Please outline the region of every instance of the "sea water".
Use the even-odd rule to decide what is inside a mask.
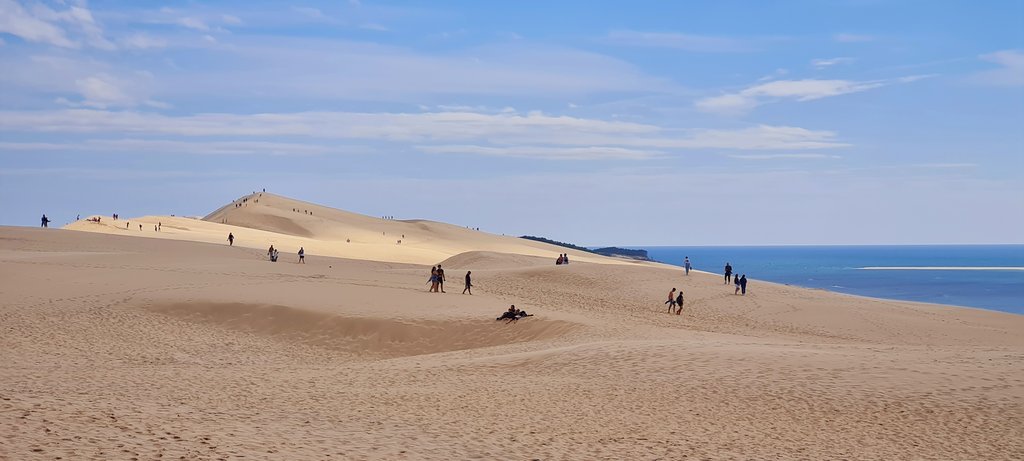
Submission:
[[[920,246],[716,246],[694,247],[627,247],[646,249],[650,257],[660,262],[682,266],[684,258],[688,256],[694,269],[722,274],[726,263],[730,263],[735,274],[746,274],[753,289],[760,280],[872,297],[974,307],[1024,314],[1024,245],[924,245]]]

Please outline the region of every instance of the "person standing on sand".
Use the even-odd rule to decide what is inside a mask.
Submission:
[[[738,294],[741,288],[741,280],[739,276],[733,278],[735,287],[734,294]]]
[[[664,303],[669,306],[668,311],[671,315],[673,309],[676,305],[676,298],[675,296],[676,288],[672,288],[668,295],[668,300]]]
[[[437,267],[437,276],[438,284],[441,293],[445,293],[444,289],[443,288],[443,284],[445,281],[445,277],[443,269],[442,269],[440,263]]]
[[[162,222],[158,222],[157,229],[158,232],[161,231],[162,227]]]
[[[467,271],[466,275],[465,276],[465,286],[464,290],[462,294],[466,294],[467,292],[471,295],[472,295],[471,290],[472,285],[471,280],[471,271]]]
[[[229,242],[229,246],[233,246],[234,237],[232,233],[229,233],[229,235],[227,239]]]
[[[689,276],[688,275],[691,269],[691,264],[688,256],[684,258],[685,275]]]
[[[743,274],[739,282],[741,290],[742,295],[745,295],[746,291],[747,284],[747,280],[745,274]]]
[[[50,221],[50,219],[44,214],[43,213],[41,220],[41,227],[46,228],[48,228],[48,224]]]
[[[725,278],[725,284],[729,284],[730,282],[732,271],[733,270],[731,265],[727,262],[725,266],[725,275],[724,280]]]
[[[304,264],[304,248],[300,246],[300,250],[298,252],[299,259],[299,263]]]
[[[681,313],[682,307],[683,309],[684,298],[682,290],[679,290],[675,301],[677,306],[676,315],[680,315]]]

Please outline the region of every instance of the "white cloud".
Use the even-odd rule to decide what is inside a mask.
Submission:
[[[615,44],[635,46],[659,47],[701,52],[735,52],[750,51],[754,48],[751,42],[734,38],[676,33],[654,32],[644,32],[628,30],[616,30],[608,33],[605,40]]]
[[[751,86],[737,93],[732,93],[700,99],[694,104],[698,109],[707,112],[729,115],[743,114],[764,103],[784,99],[790,99],[798,101],[808,101],[864,91],[897,83],[908,83],[929,77],[918,75],[884,80],[862,81],[812,79],[796,80],[778,80]]]
[[[870,42],[876,39],[874,36],[862,34],[844,33],[838,33],[833,36],[833,40],[844,43],[855,43]]]
[[[176,23],[184,27],[196,30],[202,31],[206,31],[210,30],[209,25],[204,21],[198,18],[192,17],[181,17],[176,20]]]
[[[459,145],[438,145],[436,146],[416,146],[418,150],[428,153],[445,154],[469,154],[491,156],[516,157],[533,158],[555,160],[590,160],[613,159],[647,159],[662,156],[663,152],[657,151],[605,146],[569,147],[553,146],[499,146]]]
[[[332,146],[313,144],[258,141],[181,141],[158,139],[92,139],[79,142],[67,143],[39,142],[0,142],[0,152],[26,152],[53,151],[76,152],[80,151],[93,152],[167,153],[197,155],[247,155],[251,154],[272,155],[316,155],[338,153],[350,153],[370,150],[361,146]]]
[[[827,58],[815,59],[811,61],[812,66],[818,69],[822,69],[830,67],[837,65],[842,65],[854,63],[855,59],[854,58],[846,57],[837,57],[835,58]]]
[[[312,19],[323,20],[328,20],[332,19],[332,18],[323,13],[320,9],[311,7],[292,7],[292,10],[302,15]]]
[[[815,153],[785,153],[783,154],[739,154],[727,155],[731,158],[747,160],[764,160],[787,159],[836,159],[841,158],[840,156]]]
[[[150,49],[167,47],[168,43],[167,40],[142,33],[135,33],[119,40],[122,46],[129,49]]]
[[[1024,51],[1020,50],[1003,50],[979,56],[982,60],[996,64],[999,68],[976,73],[971,78],[974,82],[985,84],[1000,86],[1020,86],[1024,85]]]
[[[342,139],[414,144],[418,146],[441,145],[468,145],[514,149],[526,138],[535,146],[569,146],[577,151],[561,151],[562,154],[616,156],[656,154],[655,150],[678,149],[804,150],[845,147],[832,132],[793,127],[762,125],[739,129],[670,129],[648,124],[546,115],[538,112],[485,114],[462,112],[400,113],[310,112],[275,114],[205,114],[174,116],[138,112],[71,109],[59,111],[0,112],[0,131],[67,133],[109,133],[137,135],[210,136],[257,139],[278,136],[288,136],[321,139]],[[515,154],[511,150],[478,152],[492,155]],[[95,91],[100,98],[108,88],[101,86]],[[105,96],[111,100],[119,96],[115,90]],[[543,151],[535,150],[529,154],[541,155]]]
[[[135,101],[121,90],[118,86],[114,84],[108,76],[96,76],[78,80],[75,82],[84,99],[82,104],[93,107],[104,108],[111,106],[121,106],[134,105]]]
[[[0,32],[17,36],[27,41],[42,43],[68,48],[76,48],[80,45],[68,38],[63,28],[41,19],[25,10],[20,4],[12,0],[0,0]]]

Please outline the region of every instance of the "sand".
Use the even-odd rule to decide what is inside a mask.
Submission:
[[[318,207],[312,216],[281,214],[298,202],[264,193],[259,206],[223,209],[202,220],[161,216],[126,219],[144,223],[144,232],[81,221],[64,230],[0,227],[0,459],[796,459],[1024,459],[1024,316],[972,309],[870,299],[752,281],[747,296],[735,296],[719,276],[572,252],[570,266],[552,265],[559,248],[438,223],[386,221]],[[427,293],[428,266],[441,262],[448,274],[447,293]],[[662,301],[671,287],[683,288],[687,299],[682,316],[666,314]],[[512,302],[536,315],[511,324],[493,321]],[[474,271],[474,295],[461,295],[464,271]],[[280,263],[267,262],[268,238],[283,251]],[[298,265],[292,250],[305,244],[308,264]],[[234,248],[225,244],[226,230],[239,237]],[[146,223],[163,222],[159,234]],[[405,232],[402,245],[390,240]]]

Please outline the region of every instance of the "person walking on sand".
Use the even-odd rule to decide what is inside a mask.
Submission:
[[[302,248],[301,246],[300,249],[298,252],[299,259],[299,263],[304,264],[304,255],[305,255],[303,246]]]
[[[43,213],[41,220],[41,227],[46,228],[48,228],[48,224],[50,221],[50,219],[44,214]]]
[[[467,292],[471,295],[472,295],[471,290],[472,285],[471,280],[471,271],[467,271],[466,275],[465,276],[465,286],[464,290],[462,294],[466,294]]]
[[[735,287],[734,294],[738,294],[741,288],[741,280],[739,276],[733,278]]]
[[[676,294],[677,288],[672,288],[668,295],[668,300],[664,303],[669,306],[667,312],[671,314],[673,309],[676,305]]]
[[[729,284],[731,280],[732,271],[733,269],[731,265],[727,262],[725,266],[724,272],[725,276],[724,275],[725,284]]]
[[[745,274],[743,274],[740,279],[739,283],[742,295],[745,295],[746,291],[747,284],[747,280]]]
[[[440,263],[437,267],[437,275],[438,285],[441,293],[446,293],[443,287],[445,280],[444,270],[442,269]]]
[[[680,315],[681,313],[682,307],[683,309],[684,298],[682,290],[679,290],[675,301],[677,306],[676,315]]]
[[[684,261],[685,275],[689,276],[688,275],[691,269],[691,264],[688,256],[684,258]]]
[[[427,292],[436,292],[438,287],[437,276],[437,266],[433,266],[431,270],[431,274],[429,280],[428,278],[428,282],[431,286]]]
[[[232,233],[229,233],[229,235],[227,239],[229,242],[229,246],[233,246],[234,237]]]
[[[272,245],[271,245],[268,250],[268,256],[272,255],[275,250],[274,246]]]

